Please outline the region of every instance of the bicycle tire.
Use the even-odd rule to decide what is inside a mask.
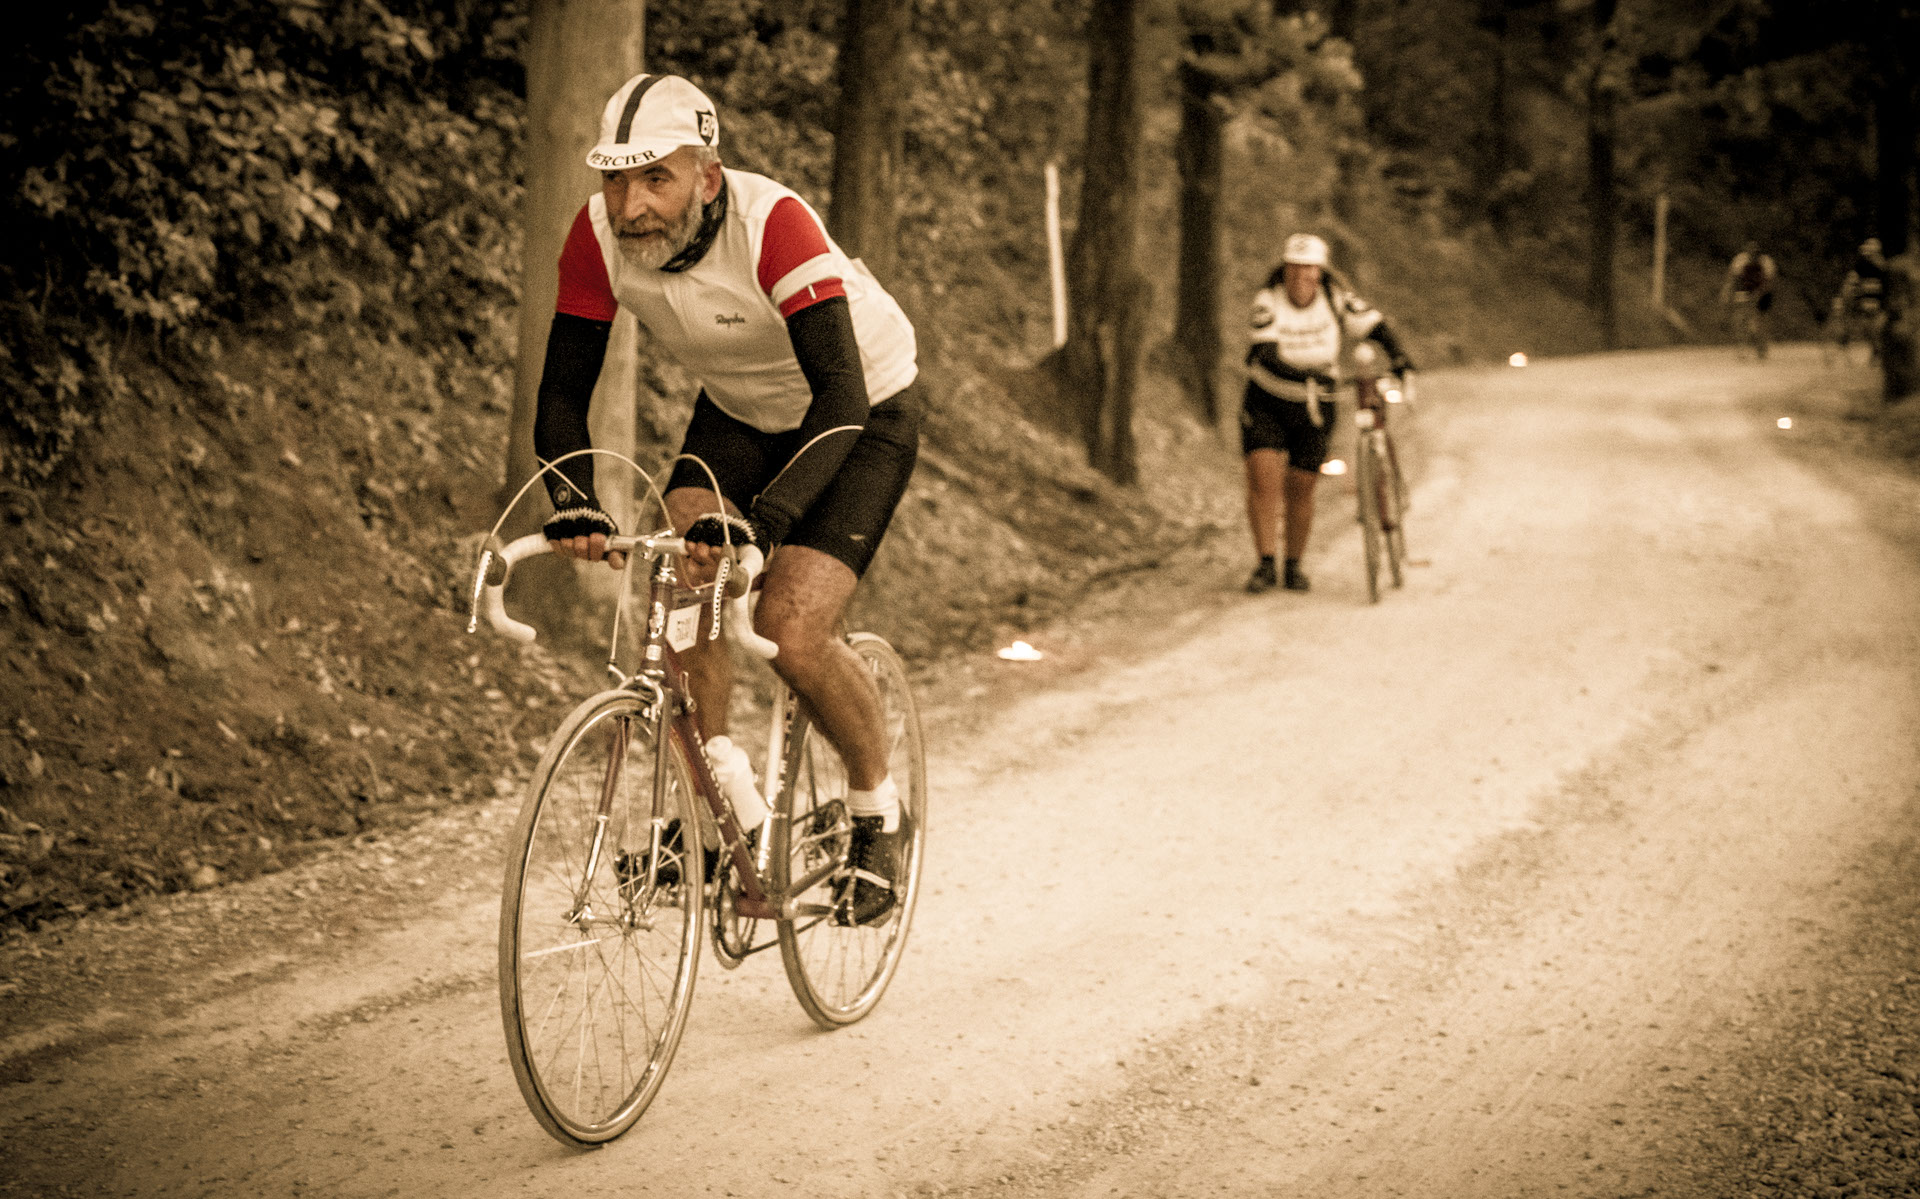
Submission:
[[[1363,549],[1367,586],[1370,602],[1378,603],[1380,599],[1379,577],[1384,537],[1378,480],[1382,468],[1372,438],[1363,433],[1356,448],[1356,464],[1357,516],[1362,529]]]
[[[831,919],[833,877],[803,895],[801,912],[776,924],[782,960],[797,1001],[817,1025],[830,1030],[856,1022],[874,1010],[898,969],[919,894],[927,830],[927,804],[924,745],[917,709],[901,659],[881,637],[856,632],[847,642],[873,675],[881,697],[888,738],[890,771],[901,791],[902,820],[908,832],[895,885],[899,900],[887,917],[871,925],[846,927]],[[774,820],[772,866],[775,884],[780,890],[837,856],[844,868],[849,823],[845,807],[846,772],[838,756],[802,704],[793,721],[784,768],[779,819]]]
[[[562,1143],[582,1148],[603,1145],[630,1129],[656,1096],[684,1032],[703,939],[703,883],[691,772],[676,738],[666,737],[666,782],[657,811],[652,800],[659,747],[644,697],[629,690],[598,693],[578,706],[557,729],[532,776],[511,842],[500,918],[499,987],[508,1056],[527,1106],[541,1126]],[[663,845],[654,872],[645,865],[656,820],[666,836],[677,820],[682,836]],[[586,868],[605,795],[606,831],[590,878]]]
[[[1383,493],[1386,503],[1386,511],[1391,513],[1392,518],[1385,528],[1385,547],[1392,585],[1396,588],[1404,587],[1405,539],[1404,535],[1405,515],[1408,505],[1405,483],[1393,445],[1388,439],[1383,476]]]

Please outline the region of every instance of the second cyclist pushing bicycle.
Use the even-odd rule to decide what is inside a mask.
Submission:
[[[1380,313],[1337,280],[1330,269],[1328,247],[1320,237],[1299,232],[1286,240],[1282,263],[1254,299],[1246,362],[1248,374],[1241,419],[1249,523],[1259,560],[1246,585],[1248,592],[1265,592],[1283,581],[1286,589],[1304,591],[1310,586],[1301,564],[1312,526],[1315,490],[1335,422],[1335,376],[1348,341],[1369,337],[1385,349],[1394,372],[1404,375],[1413,366]],[[1275,576],[1276,526],[1284,523],[1284,577]]]
[[[588,165],[601,173],[601,188],[578,211],[560,258],[558,298],[539,388],[534,447],[543,465],[589,446],[587,412],[617,310],[627,309],[702,384],[681,449],[712,467],[679,462],[664,496],[670,517],[691,545],[686,568],[697,586],[713,576],[720,544],[751,542],[770,555],[754,626],[779,646],[773,667],[811,709],[849,770],[852,873],[836,910],[841,923],[866,924],[891,911],[902,832],[897,780],[889,777],[881,704],[869,671],[836,631],[845,607],[878,547],[915,465],[923,405],[913,329],[895,300],[827,235],[819,216],[795,192],[768,178],[721,165],[717,112],[710,98],[679,76],[640,74],[623,85],[606,104]],[[766,807],[754,794],[746,754],[727,737],[732,668],[724,643],[701,639],[683,656],[700,732],[717,769],[746,824]],[[594,492],[591,454],[564,461],[545,477],[555,512],[544,528],[557,550],[622,567],[605,540],[619,532]]]

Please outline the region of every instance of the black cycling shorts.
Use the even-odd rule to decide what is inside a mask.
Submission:
[[[1259,449],[1270,449],[1285,453],[1292,468],[1317,473],[1327,457],[1331,433],[1337,419],[1337,404],[1330,398],[1321,398],[1319,405],[1322,422],[1318,427],[1312,423],[1307,402],[1276,398],[1249,381],[1246,388],[1240,420],[1243,455]]]
[[[917,382],[870,409],[866,425],[828,486],[791,528],[783,544],[803,545],[841,560],[858,576],[864,575],[906,489],[916,461],[925,393]],[[726,414],[702,392],[695,405],[680,452],[704,459],[718,481],[722,496],[743,512],[802,447],[798,430],[768,434]],[[688,487],[711,490],[708,475],[692,462],[680,461],[670,477],[667,490]]]

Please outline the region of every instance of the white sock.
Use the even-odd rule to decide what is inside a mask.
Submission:
[[[853,815],[866,817],[879,816],[883,818],[882,830],[889,833],[897,831],[899,826],[900,806],[897,786],[890,776],[871,790],[849,790],[847,797],[847,807]]]

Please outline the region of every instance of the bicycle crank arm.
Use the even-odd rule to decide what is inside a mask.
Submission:
[[[792,920],[808,911],[801,898],[808,891],[840,870],[842,865],[836,861],[823,865],[797,881],[790,889],[791,898],[786,899],[780,904],[779,919]]]

